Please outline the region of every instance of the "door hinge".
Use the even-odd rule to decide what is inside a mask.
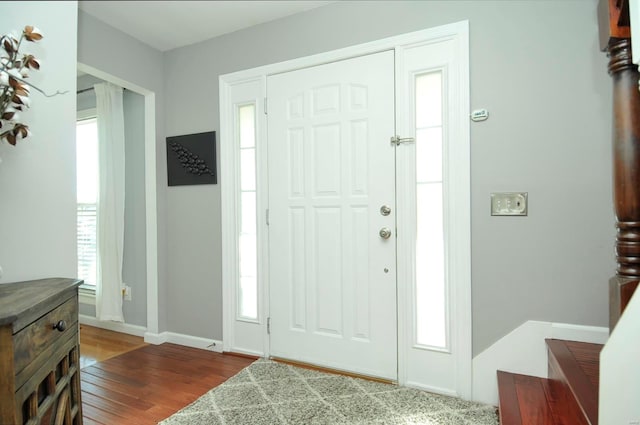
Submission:
[[[267,106],[268,104],[266,96],[264,99],[264,114],[267,115]]]
[[[268,226],[270,224],[269,221],[269,209],[266,209],[266,225]]]
[[[416,140],[412,137],[406,138],[400,138],[400,137],[396,135],[397,136],[392,136],[390,139],[391,145],[397,146],[403,143],[414,143],[415,141]]]
[[[270,317],[268,317],[267,320],[267,334],[270,334]]]

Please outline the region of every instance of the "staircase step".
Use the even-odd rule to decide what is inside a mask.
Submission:
[[[593,425],[598,424],[599,357],[603,345],[571,341],[548,339],[547,341],[549,364],[549,379],[553,381],[552,390],[556,390],[560,394],[567,394],[567,399],[560,405],[567,413],[584,417],[586,424]]]
[[[502,371],[498,371],[498,382],[500,410],[500,424],[505,425],[597,425],[599,354],[603,345],[550,339],[547,341],[549,361],[549,379],[542,378]]]
[[[548,400],[550,394],[549,385],[549,380],[531,376],[511,373],[498,370],[499,406],[500,424],[505,425],[552,425],[556,423],[554,419],[551,406]]]

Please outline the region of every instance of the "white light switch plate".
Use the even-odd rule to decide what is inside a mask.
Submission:
[[[526,216],[528,213],[528,192],[503,192],[501,193],[491,193],[491,215],[496,216]]]

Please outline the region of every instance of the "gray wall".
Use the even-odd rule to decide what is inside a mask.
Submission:
[[[34,25],[42,31],[44,38],[36,44],[23,43],[21,53],[33,53],[42,63],[41,69],[30,74],[29,81],[49,93],[59,91],[68,93],[48,98],[31,89],[31,108],[22,114],[22,122],[30,127],[33,135],[13,146],[0,141],[0,254],[0,265],[4,270],[0,283],[50,277],[76,277],[77,269],[76,254],[75,128],[76,51],[69,46],[75,46],[77,39],[76,25],[77,5],[76,1],[54,2],[36,2],[2,1],[0,5],[0,31],[2,35],[15,30],[17,35],[27,25]]]
[[[349,2],[343,1],[163,54],[80,12],[78,61],[157,92],[157,132],[160,329],[220,340],[222,336],[220,193],[218,185],[167,188],[164,137],[219,129],[218,75],[453,22],[470,20],[471,108],[488,108],[491,119],[471,126],[473,348],[475,355],[528,319],[600,326],[607,326],[607,280],[614,272],[610,137],[611,82],[606,72],[606,56],[598,50],[596,11],[597,0],[519,1],[447,1]],[[528,217],[490,217],[489,194],[495,191],[529,191],[530,207]]]
[[[147,320],[146,233],[145,189],[144,114],[144,97],[129,90],[125,90],[123,97],[123,105],[125,116],[125,155],[126,159],[125,170],[125,218],[123,264],[123,282],[132,288],[132,300],[123,302],[123,312],[126,322],[132,324],[146,326]]]
[[[471,131],[473,351],[475,355],[528,319],[600,326],[607,326],[607,280],[614,272],[612,245],[614,237],[611,192],[610,116],[611,84],[606,71],[606,56],[598,50],[596,11],[597,1],[408,1],[340,2],[166,53],[164,59],[166,136],[219,129],[218,75],[339,48],[398,34],[464,20],[470,21],[471,108],[488,108],[490,120],[472,125]],[[170,188],[167,192],[167,328],[171,331],[218,339],[222,337],[220,189],[216,186]],[[489,194],[495,191],[528,191],[530,204],[528,217],[490,217]]]
[[[147,319],[146,248],[145,184],[144,151],[144,97],[129,90],[125,90],[123,94],[124,123],[125,135],[125,210],[123,268],[123,282],[132,288],[132,300],[123,302],[123,312],[126,323],[135,325],[146,326]],[[90,90],[77,95],[77,111],[96,107],[96,99],[94,90]],[[90,75],[85,75],[78,78],[78,90],[91,87],[95,84],[104,81]],[[95,317],[95,306],[81,304],[81,313]]]
[[[157,183],[158,247],[158,292],[159,332],[167,331],[166,318],[167,310],[165,294],[166,280],[166,204],[166,156],[164,132],[163,59],[162,53],[79,10],[78,18],[78,62],[153,92],[155,96],[156,104],[155,114],[156,118],[157,168]],[[146,295],[134,289],[133,302],[137,317],[145,308],[137,302],[144,302]],[[135,261],[143,261],[140,255]],[[125,315],[128,308],[125,303]],[[137,196],[142,196],[138,189]],[[139,218],[135,223],[141,224]]]

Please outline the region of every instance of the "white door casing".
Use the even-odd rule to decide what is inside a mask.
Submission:
[[[221,144],[221,171],[223,254],[223,346],[226,351],[237,351],[268,356],[272,354],[267,333],[267,312],[274,310],[269,298],[270,286],[268,264],[268,256],[280,253],[268,251],[268,234],[265,216],[268,197],[266,147],[267,142],[266,131],[258,134],[257,148],[260,153],[257,165],[260,177],[257,183],[259,209],[258,230],[258,258],[263,264],[259,269],[258,284],[261,295],[258,308],[262,313],[255,324],[240,320],[235,315],[237,279],[237,264],[235,236],[239,215],[235,202],[238,166],[238,148],[234,143],[234,100],[238,94],[251,86],[255,86],[251,96],[260,106],[266,94],[267,76],[392,49],[396,53],[397,130],[384,138],[396,133],[401,137],[411,137],[411,127],[404,120],[409,112],[405,67],[405,53],[422,46],[445,44],[451,50],[450,61],[445,68],[450,89],[447,93],[449,103],[447,121],[448,127],[446,161],[447,200],[444,207],[447,236],[446,247],[449,300],[449,314],[453,319],[450,324],[449,337],[454,375],[445,388],[440,382],[428,382],[429,377],[415,368],[430,366],[419,360],[411,360],[413,335],[409,322],[413,303],[410,285],[403,283],[416,258],[404,257],[408,250],[402,231],[402,220],[412,219],[400,194],[396,212],[399,226],[398,253],[398,342],[398,380],[400,384],[427,389],[471,399],[471,288],[470,265],[470,207],[469,84],[469,35],[468,22],[464,21],[328,52],[220,76]],[[407,179],[404,167],[413,159],[402,152],[406,145],[398,147],[398,184]],[[257,126],[266,129],[267,115],[259,113]],[[414,361],[414,367],[408,365],[409,361]]]
[[[270,307],[271,355],[393,380],[397,379],[396,340],[395,223],[395,153],[388,136],[394,131],[394,51],[378,53],[271,76],[267,78],[269,175]],[[386,239],[378,235],[381,228],[387,228],[393,235]],[[391,207],[391,215],[382,215],[379,209],[383,204]]]

